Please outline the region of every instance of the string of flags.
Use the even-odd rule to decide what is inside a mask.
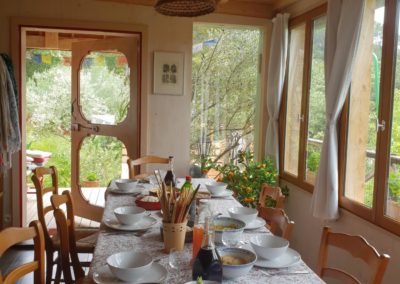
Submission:
[[[193,45],[192,49],[192,53],[196,53],[201,51],[202,50],[204,46],[209,46],[217,44],[217,40],[216,39],[212,39],[210,40],[209,40]]]
[[[120,56],[108,56],[98,55],[95,57],[86,57],[83,62],[83,67],[89,67],[93,65],[98,66],[103,66],[110,65],[122,67],[125,67],[128,62],[126,57],[122,55]],[[39,64],[45,64],[49,65],[62,63],[65,66],[71,66],[71,57],[63,56],[57,56],[41,54],[33,54],[30,59],[34,61]]]

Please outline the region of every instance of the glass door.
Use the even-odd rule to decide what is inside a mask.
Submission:
[[[140,40],[139,35],[127,38],[116,38],[72,43],[72,63],[71,138],[72,142],[71,151],[71,188],[75,206],[76,215],[92,220],[100,222],[103,208],[95,204],[88,195],[82,193],[82,188],[93,187],[93,190],[106,186],[112,179],[126,176],[125,165],[126,157],[138,157],[140,141],[140,76]]]

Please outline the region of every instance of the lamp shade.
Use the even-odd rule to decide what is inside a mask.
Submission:
[[[192,17],[199,16],[211,13],[215,11],[216,7],[216,0],[158,0],[155,6],[156,11],[164,15],[172,16],[185,17]]]

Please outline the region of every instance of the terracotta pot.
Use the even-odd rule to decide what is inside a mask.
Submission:
[[[99,187],[100,183],[100,182],[96,180],[97,181],[91,181],[85,180],[82,182],[82,186],[85,187]]]

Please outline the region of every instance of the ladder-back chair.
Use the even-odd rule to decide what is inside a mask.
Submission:
[[[292,233],[294,226],[294,222],[289,219],[284,210],[279,208],[265,207],[259,207],[258,209],[260,217],[266,220],[268,229],[270,230],[273,235],[279,236],[288,240]]]
[[[34,239],[34,257],[33,261],[24,264],[12,270],[5,277],[0,273],[0,283],[9,284],[15,283],[20,278],[29,273],[34,272],[34,284],[43,284],[45,280],[45,260],[44,262],[45,245],[43,229],[39,221],[36,220],[31,222],[28,228],[17,228],[13,227],[4,229],[0,233],[0,256],[2,256],[10,247],[23,241]]]
[[[376,284],[381,283],[383,277],[390,258],[390,256],[383,254],[379,254],[377,250],[366,241],[363,237],[359,236],[350,235],[342,233],[331,232],[330,228],[324,227],[323,229],[320,247],[319,258],[317,266],[317,274],[322,278],[324,277],[336,279],[345,284],[360,284],[361,282],[354,276],[340,269],[327,266],[328,247],[331,246],[344,250],[350,253],[354,258],[359,259],[366,263],[370,267],[371,277],[367,283]]]
[[[148,176],[152,174],[148,173],[141,173],[141,169],[139,168],[143,165],[148,164],[169,164],[170,159],[156,156],[145,156],[140,158],[133,160],[129,158],[127,161],[128,166],[129,170],[129,177],[130,179],[137,178],[143,178]]]
[[[276,205],[275,204],[275,208],[283,208],[284,204],[285,196],[284,196],[280,187],[274,187],[267,184],[262,184],[262,185],[259,197],[259,206],[262,207],[266,207],[266,206],[265,202],[267,197],[268,197],[275,201]]]

